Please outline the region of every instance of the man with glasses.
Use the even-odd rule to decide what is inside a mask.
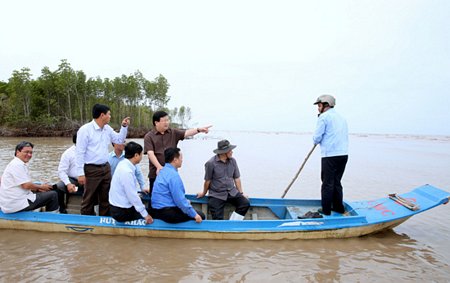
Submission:
[[[59,207],[58,202],[58,196],[56,191],[52,191],[52,186],[48,184],[36,184],[31,181],[28,166],[28,162],[31,160],[34,146],[32,143],[24,141],[18,144],[15,149],[15,157],[7,166],[4,171],[2,177],[2,181],[0,185],[0,206],[3,213],[12,213],[22,211],[31,211],[45,206],[47,212],[58,212]]]
[[[154,182],[159,172],[165,165],[165,160],[164,151],[169,148],[177,148],[177,145],[180,140],[184,140],[184,138],[193,136],[201,132],[208,134],[210,126],[193,129],[174,129],[170,128],[170,121],[168,113],[164,111],[158,111],[154,113],[152,120],[154,128],[145,135],[144,140],[144,154],[148,154],[149,162],[149,172],[150,194],[151,195]]]

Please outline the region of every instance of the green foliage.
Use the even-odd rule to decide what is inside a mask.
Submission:
[[[175,123],[180,126],[178,127],[184,128],[188,128],[190,124],[188,124],[191,119],[192,115],[191,114],[191,110],[189,107],[181,106],[179,109],[175,107],[174,109],[169,112],[171,117],[172,117],[173,123]]]
[[[34,81],[29,68],[23,68],[19,71],[13,71],[12,76],[7,83],[0,81],[0,124],[20,127],[32,123],[47,127],[59,123],[83,124],[92,119],[91,108],[96,103],[101,103],[110,106],[112,115],[111,126],[118,126],[124,117],[131,116],[131,126],[147,128],[151,127],[151,117],[156,109],[166,108],[170,98],[167,94],[170,86],[166,78],[160,75],[151,81],[145,78],[141,72],[137,71],[129,76],[125,75],[111,79],[107,78],[88,78],[83,71],[73,69],[68,61],[63,59],[55,72],[46,67],[42,68],[41,75]],[[183,106],[183,114],[188,110],[189,115],[185,114],[179,119],[180,125],[185,125],[187,117],[190,117],[190,109]]]

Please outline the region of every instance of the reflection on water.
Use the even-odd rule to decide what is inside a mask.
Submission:
[[[0,255],[2,259],[1,278],[5,281],[67,280],[71,281],[92,280],[113,280],[139,281],[146,278],[150,281],[211,282],[209,281],[230,282],[260,281],[265,282],[298,282],[300,277],[304,282],[322,282],[332,280],[344,282],[383,282],[387,280],[407,281],[419,278],[429,281],[443,282],[447,280],[449,274],[448,265],[435,257],[435,252],[429,247],[401,234],[392,231],[361,238],[337,240],[273,241],[211,241],[158,239],[62,234],[54,234],[34,232],[24,232],[0,231]],[[17,270],[18,266],[27,268]]]
[[[244,241],[190,240],[135,238],[120,236],[101,236],[0,230],[1,281],[103,281],[178,282],[366,282],[401,282],[422,281],[447,282],[450,277],[450,217],[450,204],[414,217],[391,231],[365,237],[339,240],[267,241]],[[343,180],[345,198],[353,200],[378,198],[393,192],[402,193],[427,182],[450,192],[450,139],[446,137],[430,137],[353,135],[350,139],[350,160]],[[239,146],[233,151],[241,170],[244,191],[253,197],[280,197],[312,146],[310,134],[212,132],[209,136],[184,141],[179,144],[184,154],[184,164],[180,171],[188,192],[195,193],[202,189],[203,164],[213,153],[219,139],[226,138]],[[63,151],[71,145],[71,138],[29,138],[36,146],[30,168],[34,178],[56,181],[56,172],[59,158]],[[287,198],[320,198],[320,155],[317,149],[308,161],[298,180],[290,189]],[[24,138],[0,138],[0,172],[13,157],[14,146]],[[141,164],[145,175],[148,171],[148,160]]]

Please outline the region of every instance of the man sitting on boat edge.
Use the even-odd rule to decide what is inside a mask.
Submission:
[[[123,143],[112,143],[113,149],[109,154],[108,159],[108,163],[110,164],[111,170],[111,175],[113,176],[118,164],[123,160],[125,159],[125,155],[124,150],[126,141],[121,142]],[[135,165],[135,175],[139,184],[140,191],[148,193],[150,189],[145,187],[145,181],[144,176],[141,169],[139,165]]]
[[[165,159],[165,165],[160,171],[155,181],[152,193],[151,202],[152,211],[151,212],[155,219],[160,219],[168,223],[177,223],[194,220],[198,223],[200,223],[206,218],[203,212],[195,210],[185,196],[185,189],[178,170],[182,165],[183,161],[183,157],[179,148],[169,148],[164,151]]]
[[[31,211],[45,206],[47,212],[58,212],[59,207],[58,202],[58,195],[56,191],[52,191],[52,186],[48,184],[36,184],[31,181],[31,177],[29,173],[28,164],[32,157],[34,145],[31,142],[23,141],[16,146],[14,159],[8,164],[3,173],[2,177],[2,181],[0,185],[0,206],[3,213],[12,213],[22,211]]]
[[[58,176],[61,180],[53,186],[65,194],[65,200],[62,194],[63,199],[61,202],[61,194],[58,195],[60,208],[60,213],[67,213],[66,206],[66,200],[68,203],[71,194],[83,195],[84,190],[84,186],[78,183],[78,177],[76,167],[76,145],[77,133],[75,132],[72,137],[73,145],[69,148],[65,150],[61,156],[60,161],[58,167]]]
[[[130,142],[125,145],[125,159],[120,162],[119,163],[112,178],[109,194],[110,212],[112,217],[117,221],[122,222],[131,221],[144,218],[147,224],[153,223],[153,219],[149,214],[144,205],[141,199],[138,195],[137,188],[138,184],[135,173],[135,165],[141,162],[143,154],[143,150],[142,146],[134,142]]]
[[[236,208],[230,217],[230,220],[243,220],[250,206],[250,203],[247,196],[243,192],[239,169],[236,160],[232,157],[234,148],[236,148],[236,145],[232,145],[228,140],[222,140],[218,142],[218,148],[213,151],[216,155],[209,159],[205,164],[205,168],[204,187],[203,191],[197,194],[197,198],[204,197],[208,191],[208,206],[212,216],[213,220],[224,220],[224,208],[227,202],[233,204]]]

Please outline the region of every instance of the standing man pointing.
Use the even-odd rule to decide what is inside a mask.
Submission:
[[[159,172],[165,165],[165,160],[164,151],[169,148],[177,148],[178,142],[185,139],[185,138],[193,136],[199,133],[208,133],[211,126],[184,130],[185,129],[174,129],[170,128],[170,121],[168,113],[164,111],[156,111],[152,118],[154,128],[145,135],[144,140],[144,154],[148,154],[149,162],[149,173],[150,195],[151,195],[154,182]]]
[[[108,160],[109,153],[108,148],[111,143],[123,143],[127,135],[127,128],[129,124],[129,116],[123,119],[121,128],[119,133],[115,132],[109,124],[111,117],[110,110],[108,106],[100,104],[95,104],[92,111],[93,119],[92,121],[82,126],[78,131],[76,145],[76,164],[78,175],[78,182],[85,187],[81,204],[81,215],[95,215],[94,206],[98,200],[100,216],[109,215],[109,205],[108,198],[111,180],[111,169]]]
[[[341,182],[345,169],[348,158],[348,128],[346,120],[334,110],[335,102],[335,98],[330,95],[320,95],[317,99],[314,105],[318,105],[319,116],[316,129],[313,138],[314,144],[320,144],[321,150],[321,177],[322,181],[321,194],[322,211],[319,211],[325,215],[330,215],[332,210],[339,213],[344,213],[345,209],[343,203],[343,188]]]

